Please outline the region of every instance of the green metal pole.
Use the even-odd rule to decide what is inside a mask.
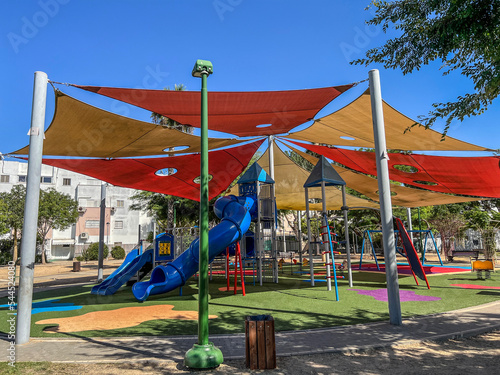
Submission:
[[[223,362],[223,357],[222,352],[209,341],[208,310],[208,305],[209,291],[208,287],[209,281],[208,277],[209,259],[208,213],[209,206],[208,179],[209,181],[208,166],[208,110],[207,77],[213,70],[212,65],[209,61],[197,60],[193,72],[193,76],[202,78],[201,99],[201,150],[200,173],[200,214],[199,221],[200,225],[199,248],[199,290],[198,295],[199,299],[198,334],[198,344],[196,344],[186,353],[184,362],[187,367],[199,369],[207,369],[217,367]]]
[[[207,110],[208,105],[207,100],[207,74],[202,74],[201,103],[201,173],[200,177],[201,181],[200,190],[200,215],[199,262],[200,267],[199,288],[199,315],[198,342],[201,346],[208,344],[208,250],[208,158],[208,114]]]

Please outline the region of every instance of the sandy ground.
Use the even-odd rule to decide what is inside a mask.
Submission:
[[[35,364],[32,368],[18,367],[16,374],[66,374],[70,375],[81,374],[135,375],[144,374],[186,374],[190,373],[207,374],[248,374],[252,373],[265,374],[389,374],[424,374],[428,375],[457,374],[497,374],[500,367],[500,331],[464,339],[425,343],[401,346],[378,350],[372,350],[361,353],[339,353],[277,358],[277,369],[252,371],[246,369],[244,360],[232,360],[226,361],[216,369],[205,371],[190,371],[179,362],[145,362],[110,364],[77,364],[47,363]]]

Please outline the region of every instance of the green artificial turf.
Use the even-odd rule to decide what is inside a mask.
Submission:
[[[375,300],[372,296],[361,295],[349,288],[347,279],[338,280],[340,301],[335,301],[335,292],[326,290],[326,283],[317,283],[315,287],[311,287],[310,283],[302,281],[306,276],[291,273],[286,267],[279,274],[279,284],[266,283],[262,286],[253,286],[251,277],[247,277],[246,296],[242,296],[239,290],[237,295],[217,290],[226,286],[226,280],[221,276],[214,277],[209,286],[210,290],[209,313],[219,317],[210,320],[210,334],[216,334],[244,332],[244,320],[247,315],[271,314],[274,318],[276,331],[319,328],[340,325],[348,325],[389,319],[387,302]],[[197,335],[197,321],[175,320],[157,320],[144,322],[134,327],[102,331],[87,331],[71,333],[47,333],[42,330],[48,326],[34,324],[38,321],[52,318],[76,316],[95,311],[112,310],[124,307],[166,304],[174,305],[174,311],[198,311],[196,280],[191,280],[183,288],[181,297],[178,290],[165,294],[152,296],[144,303],[139,304],[132,295],[130,287],[123,287],[113,296],[96,296],[90,294],[90,285],[56,289],[34,294],[33,302],[51,299],[60,299],[59,303],[70,303],[83,306],[80,310],[57,312],[45,312],[32,315],[31,337],[80,337],[172,335]],[[500,286],[498,274],[494,273],[491,280],[477,280],[475,273],[466,272],[459,274],[444,274],[429,276],[431,290],[427,289],[423,281],[417,287],[412,276],[399,276],[400,290],[411,290],[420,295],[440,297],[439,301],[402,302],[401,307],[404,318],[453,310],[495,301],[500,297],[500,290],[474,289],[466,289],[450,286],[450,284],[472,284],[488,286]],[[385,274],[353,271],[354,289],[374,289],[385,288]],[[7,309],[0,309],[0,332],[8,332]],[[8,303],[6,299],[1,299],[0,304]]]

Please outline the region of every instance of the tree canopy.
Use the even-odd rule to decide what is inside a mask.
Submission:
[[[42,246],[48,233],[51,229],[62,230],[66,229],[76,222],[78,218],[78,202],[66,194],[58,192],[55,189],[51,188],[45,191],[41,189],[40,194],[38,224],[38,234],[42,241]],[[45,252],[42,252],[42,263],[45,263]]]
[[[14,240],[13,259],[17,261],[18,255],[18,238],[21,233],[24,219],[24,211],[25,205],[26,187],[23,185],[14,185],[10,192],[0,193],[0,202],[2,202],[5,209],[5,214],[0,214],[0,221],[3,221],[8,230],[12,231]],[[1,223],[0,226],[0,233],[4,233],[1,230]]]
[[[0,198],[0,235],[7,233],[9,228],[7,224],[8,211],[7,204],[4,200]]]
[[[391,28],[395,29],[400,35],[386,41],[384,45],[368,50],[365,58],[357,59],[350,63],[366,65],[373,63],[381,63],[385,68],[400,69],[405,74],[410,73],[435,60],[441,60],[444,76],[456,70],[471,80],[474,85],[474,92],[458,96],[455,102],[435,103],[432,110],[426,115],[419,117],[420,122],[427,127],[432,126],[438,118],[446,119],[445,135],[453,119],[462,120],[466,117],[483,113],[492,102],[500,93],[500,1],[494,0],[413,0],[381,1],[373,0],[372,4],[376,9],[374,17],[366,22],[371,25],[382,25],[384,32]]]

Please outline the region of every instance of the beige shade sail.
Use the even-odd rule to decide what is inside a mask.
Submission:
[[[481,200],[481,198],[450,195],[402,186],[390,184],[392,205],[410,208],[447,204],[475,201]],[[354,172],[342,167],[332,165],[346,183],[347,186],[375,201],[379,201],[378,188],[378,180],[369,176]],[[287,145],[291,149],[314,165],[318,162],[318,158]]]
[[[287,136],[287,138],[329,145],[374,148],[373,126],[371,112],[371,99],[369,91],[365,91],[361,96],[351,103],[336,112],[316,120],[310,127]],[[410,131],[405,131],[416,122],[402,114],[383,101],[383,108],[387,148],[397,150],[428,150],[451,151],[459,150],[468,151],[493,151],[488,149],[455,139],[448,136],[442,141],[442,134],[431,129],[426,129],[421,126],[413,126]]]
[[[295,210],[305,210],[305,190],[303,186],[310,173],[305,170],[296,164],[284,154],[282,150],[273,143],[274,153],[275,177],[275,189],[276,201],[278,209]],[[339,210],[343,206],[342,201],[342,193],[340,189],[336,187],[326,187],[327,210]],[[351,207],[362,207],[379,208],[379,204],[347,194],[347,204]],[[269,151],[267,150],[258,161],[259,165],[269,173]],[[321,199],[321,188],[309,188],[309,199]],[[322,211],[322,202],[310,203],[310,210]],[[237,193],[237,188],[233,188],[233,194]]]
[[[56,90],[56,105],[54,117],[50,126],[45,133],[45,138],[43,148],[43,155],[110,158],[161,155],[180,153],[193,153],[200,152],[200,137],[158,125],[128,118],[91,106]],[[209,150],[233,145],[243,142],[238,140],[209,138]],[[26,146],[12,154],[28,155],[30,147]],[[178,148],[167,152],[163,150],[170,148]]]

